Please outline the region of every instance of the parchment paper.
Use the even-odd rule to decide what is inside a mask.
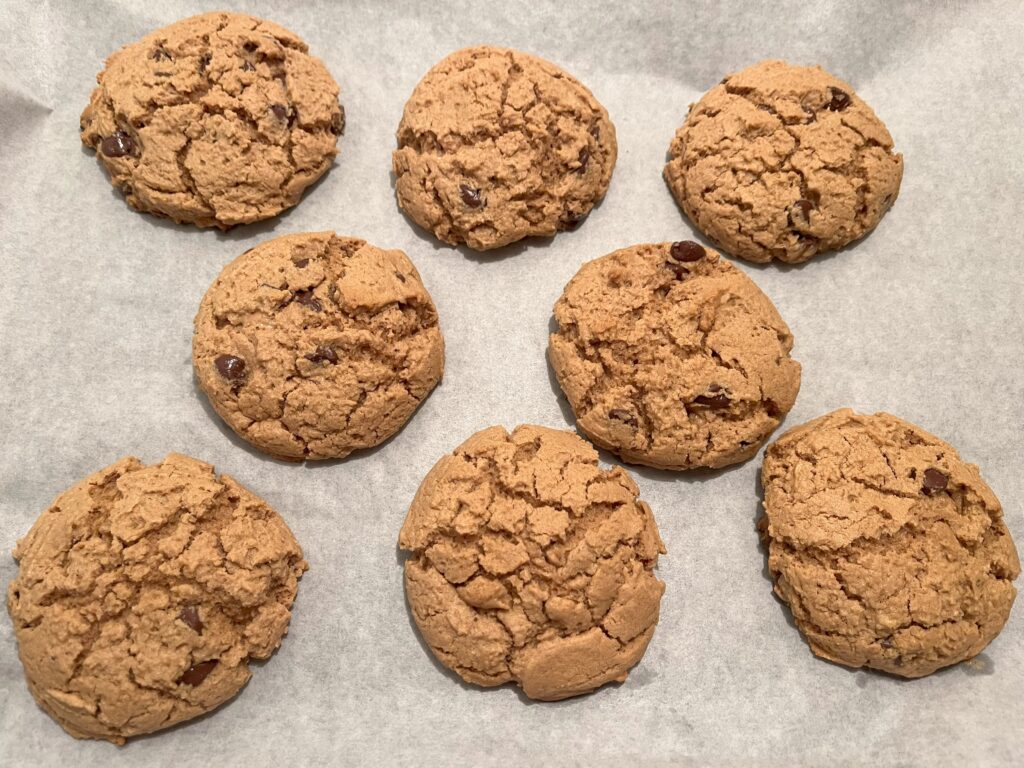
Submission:
[[[544,357],[552,305],[581,263],[628,244],[695,237],[660,178],[667,145],[690,104],[725,74],[769,56],[822,65],[851,82],[886,122],[907,165],[900,199],[873,235],[843,252],[796,268],[740,266],[771,296],[796,335],[795,357],[804,364],[803,390],[783,429],[841,406],[894,412],[951,441],[981,471],[1003,502],[1010,531],[1024,544],[1024,324],[1021,244],[1024,176],[1024,11],[1019,3],[753,2],[473,2],[222,3],[281,22],[303,37],[339,80],[348,123],[337,164],[296,209],[274,220],[223,234],[170,224],[129,210],[78,138],[78,119],[106,55],[148,31],[209,8],[193,2],[19,2],[0,3],[0,207],[0,582],[10,582],[17,569],[7,553],[59,491],[125,454],[152,462],[175,450],[209,461],[267,499],[286,518],[310,560],[285,644],[236,699],[210,716],[125,746],[72,740],[36,706],[24,684],[10,621],[0,616],[0,766],[511,765],[1019,765],[1024,753],[1024,605],[1018,605],[1000,637],[975,661],[912,683],[815,660],[770,588],[757,535],[759,458],[724,472],[676,474],[632,468],[669,548],[658,572],[668,586],[654,642],[626,684],[560,704],[529,704],[511,686],[489,691],[463,685],[434,662],[412,625],[404,599],[396,535],[419,482],[436,460],[476,430],[495,423],[573,424]],[[222,427],[194,385],[189,355],[192,319],[203,293],[226,261],[272,235],[331,228],[409,253],[436,301],[448,347],[445,380],[401,433],[381,447],[339,462],[305,467],[276,462],[249,449]],[[389,174],[394,135],[405,99],[428,68],[451,50],[483,42],[518,47],[557,62],[590,86],[617,126],[620,154],[608,196],[578,231],[484,256],[440,246],[397,211]]]

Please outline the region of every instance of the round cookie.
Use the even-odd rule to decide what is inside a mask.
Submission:
[[[411,553],[405,564],[405,592],[417,627],[437,658],[466,681],[487,687],[514,681],[533,699],[556,700],[587,693],[611,681],[625,682],[629,670],[641,659],[656,627],[664,584],[652,573],[660,553],[665,553],[651,509],[639,499],[637,487],[624,468],[600,469],[594,448],[571,433],[526,424],[509,433],[497,426],[478,432],[433,467],[418,490],[400,534],[399,546]]]
[[[274,510],[227,475],[216,476],[212,466],[173,453],[157,465],[145,466],[133,457],[120,460],[64,491],[40,517],[13,553],[21,567],[6,596],[29,689],[41,707],[75,738],[97,738],[121,744],[129,737],[160,730],[211,711],[235,695],[250,680],[249,659],[268,659],[286,634],[299,580],[307,565],[290,530]]]
[[[782,61],[764,61],[727,77],[692,106],[685,122],[673,139],[663,174],[676,200],[697,228],[728,253],[755,262],[801,263],[820,253],[838,249],[870,232],[897,198],[903,171],[903,156],[893,152],[893,140],[884,125],[848,84],[817,67],[794,67]]]
[[[548,352],[554,372],[573,409],[579,427],[598,445],[616,453],[625,461],[666,469],[727,466],[751,458],[792,407],[800,386],[801,365],[789,357],[794,340],[778,311],[752,280],[713,251],[689,241],[631,246],[584,264],[568,284],[553,310],[558,327],[550,336]]]
[[[817,656],[851,667],[868,667],[909,678],[920,677],[979,654],[998,633],[1008,618],[1016,593],[1012,583],[1021,570],[1017,552],[1003,520],[1000,504],[974,465],[964,462],[950,445],[909,423],[883,412],[868,417],[844,408],[789,431],[768,448],[762,471],[765,515],[759,523],[767,543],[769,568],[777,595],[790,606],[796,624]]]
[[[617,154],[615,131],[605,109],[580,82],[550,62],[515,50],[483,46],[456,51],[434,66],[418,84],[407,103],[397,133],[398,148],[392,157],[398,205],[419,225],[451,245],[465,244],[478,251],[500,247],[529,236],[550,236],[561,230],[574,229],[607,191]]]
[[[330,167],[345,120],[338,102],[338,86],[321,61],[307,53],[307,45],[289,31],[273,23],[250,16],[223,12],[194,16],[154,32],[110,56],[81,118],[81,141],[94,151],[132,207],[185,223],[226,228],[271,217],[296,204],[305,190]]]
[[[435,307],[411,261],[400,250],[382,250],[361,240],[323,232],[278,237],[247,251],[224,268],[205,295],[195,319],[193,362],[198,381],[216,411],[238,435],[274,457],[291,460],[341,458],[358,449],[376,446],[398,431],[443,376],[444,344]]]

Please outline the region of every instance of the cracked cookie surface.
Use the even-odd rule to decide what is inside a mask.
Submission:
[[[671,142],[664,177],[678,203],[697,228],[728,253],[755,262],[803,262],[822,252],[837,250],[872,231],[897,198],[903,171],[903,156],[893,152],[893,139],[883,124],[847,83],[816,67],[795,67],[781,61],[765,61],[728,76],[692,106],[685,122]]]
[[[126,738],[163,729],[208,712],[234,696],[250,680],[249,659],[269,658],[287,631],[298,582],[307,565],[290,530],[274,510],[227,475],[216,476],[212,466],[173,453],[157,465],[145,466],[130,456],[94,474],[57,497],[14,550],[20,571],[7,590],[7,603],[28,685],[38,704],[73,736],[123,743]]]
[[[411,553],[405,564],[406,593],[417,627],[437,658],[469,682],[489,687],[515,680],[531,699],[556,700],[587,693],[609,682],[622,682],[644,653],[657,623],[664,584],[652,573],[663,547],[651,509],[638,498],[638,488],[624,468],[600,469],[594,448],[572,433],[525,424],[510,433],[498,426],[480,431],[435,465],[419,488],[400,533],[399,546]]]
[[[1008,618],[1016,593],[1012,582],[1020,573],[1018,554],[1002,516],[1002,507],[973,464],[965,463],[950,445],[909,423],[883,412],[868,417],[844,408],[791,430],[768,448],[762,472],[765,514],[759,525],[767,543],[769,568],[777,594],[787,605],[815,655],[852,667],[869,667],[905,677],[920,677],[977,655],[998,634]]]
[[[306,44],[289,31],[269,21],[234,13],[210,13],[188,18],[154,32],[110,56],[81,118],[81,138],[108,170],[112,184],[124,192],[127,202],[134,208],[185,223],[224,228],[269,218],[298,203],[303,191],[330,168],[345,118],[338,101],[338,86],[320,60],[308,54]]]
[[[774,306],[753,281],[718,254],[691,241],[630,246],[584,264],[567,285],[553,312],[559,328],[550,336],[548,352],[554,372],[575,413],[578,425],[597,445],[617,453],[623,460],[665,469],[721,467],[751,458],[792,407],[799,389],[801,368],[790,356],[793,337]]]
[[[444,345],[434,305],[413,264],[401,250],[382,250],[361,240],[323,232],[284,236],[262,243],[231,262],[209,288],[195,319],[193,363],[199,383],[217,412],[237,434],[274,457],[293,460],[341,458],[358,449],[376,446],[398,431],[443,377]]]
[[[617,154],[615,131],[605,109],[579,81],[549,62],[515,50],[483,46],[456,51],[434,66],[417,85],[405,107],[397,133],[398,148],[392,157],[398,205],[419,225],[444,242],[480,251],[500,247],[529,236],[552,236],[558,231],[575,228],[607,191]]]

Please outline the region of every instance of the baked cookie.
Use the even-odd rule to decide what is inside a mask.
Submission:
[[[292,460],[340,458],[357,449],[376,446],[398,431],[442,378],[445,350],[435,307],[413,264],[401,250],[382,250],[361,240],[323,232],[284,236],[262,243],[231,262],[208,289],[195,319],[193,362],[198,381],[216,411],[238,435],[274,457]]]
[[[62,494],[45,510],[13,553],[21,566],[6,598],[29,688],[40,706],[75,738],[97,738],[121,744],[129,737],[160,730],[208,712],[234,696],[250,680],[249,659],[269,658],[287,631],[298,582],[307,565],[290,530],[274,510],[227,475],[215,476],[213,466],[173,453],[157,465],[145,466],[135,458],[125,458],[85,479]]]
[[[817,254],[840,248],[872,231],[897,197],[903,172],[903,156],[893,152],[893,140],[884,125],[848,84],[817,67],[795,67],[781,61],[765,61],[727,77],[692,106],[685,122],[672,140],[664,176],[676,200],[697,228],[730,254],[755,262],[803,262]]]
[[[338,86],[320,60],[307,54],[307,45],[283,27],[251,16],[220,12],[191,17],[156,31],[110,56],[81,118],[81,140],[94,151],[132,207],[185,223],[224,228],[269,218],[298,203],[303,191],[329,169],[345,120],[338,102]]]
[[[651,509],[637,498],[638,488],[624,469],[601,470],[595,449],[572,433],[527,425],[508,433],[499,426],[480,431],[435,465],[419,488],[400,533],[399,546],[411,553],[405,564],[406,595],[418,629],[438,659],[468,682],[490,687],[514,680],[531,699],[558,700],[589,692],[611,681],[622,682],[644,653],[657,624],[664,585],[653,573],[660,553],[665,553]]]
[[[392,156],[398,204],[416,223],[450,245],[465,244],[478,251],[500,247],[529,236],[553,236],[557,231],[575,228],[607,191],[617,154],[615,131],[605,109],[579,81],[549,62],[515,50],[483,46],[456,51],[434,66],[416,87],[406,105],[397,133],[398,148]]]
[[[625,461],[666,469],[727,466],[752,457],[794,404],[800,385],[801,366],[789,357],[794,338],[774,306],[751,279],[713,251],[689,241],[631,246],[584,264],[568,284],[553,310],[559,328],[550,337],[548,352],[554,372],[573,409],[579,428],[600,446],[618,454]]]
[[[768,546],[768,562],[777,595],[790,606],[797,625],[817,656],[851,667],[869,667],[905,677],[919,677],[977,655],[997,635],[1008,618],[1016,593],[1012,583],[1021,570],[1017,552],[1003,520],[1000,504],[974,465],[964,462],[950,445],[909,423],[883,412],[868,417],[844,408],[789,431],[768,448],[762,472],[765,514],[760,525]]]

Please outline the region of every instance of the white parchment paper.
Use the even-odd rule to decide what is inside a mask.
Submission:
[[[695,237],[660,178],[667,145],[690,104],[727,73],[769,56],[822,65],[850,82],[887,123],[907,164],[900,199],[875,233],[850,249],[797,268],[740,266],[773,298],[795,335],[804,386],[784,428],[842,406],[894,412],[949,440],[981,470],[1003,502],[1010,531],[1024,544],[1024,271],[1021,247],[1024,175],[1024,8],[1017,2],[595,2],[223,2],[279,22],[301,35],[339,81],[348,122],[337,164],[296,209],[274,220],[223,234],[170,224],[129,210],[78,138],[78,119],[106,55],[151,30],[210,7],[189,1],[0,2],[0,478],[0,582],[16,574],[9,551],[58,492],[127,453],[151,463],[176,450],[211,462],[268,500],[287,519],[310,560],[285,644],[236,699],[209,717],[118,747],[68,738],[34,703],[23,681],[10,621],[0,616],[0,766],[515,765],[1020,765],[1024,751],[1024,606],[1018,605],[1002,634],[978,660],[912,683],[815,660],[771,592],[757,535],[759,458],[725,472],[679,474],[633,469],[670,550],[658,570],[667,584],[660,626],[645,657],[624,685],[560,704],[529,704],[511,686],[489,691],[463,685],[434,662],[414,629],[404,601],[396,534],[419,482],[435,461],[474,431],[495,423],[573,424],[544,357],[552,305],[581,263],[628,244]],[[271,460],[247,448],[219,423],[194,385],[189,355],[192,318],[209,283],[229,259],[271,235],[331,228],[409,253],[437,303],[448,348],[445,381],[394,440],[346,461],[299,467]],[[553,60],[581,79],[607,107],[618,130],[620,154],[608,196],[578,231],[483,256],[440,246],[397,211],[390,179],[390,154],[404,101],[426,69],[451,50],[483,42],[516,47]]]

